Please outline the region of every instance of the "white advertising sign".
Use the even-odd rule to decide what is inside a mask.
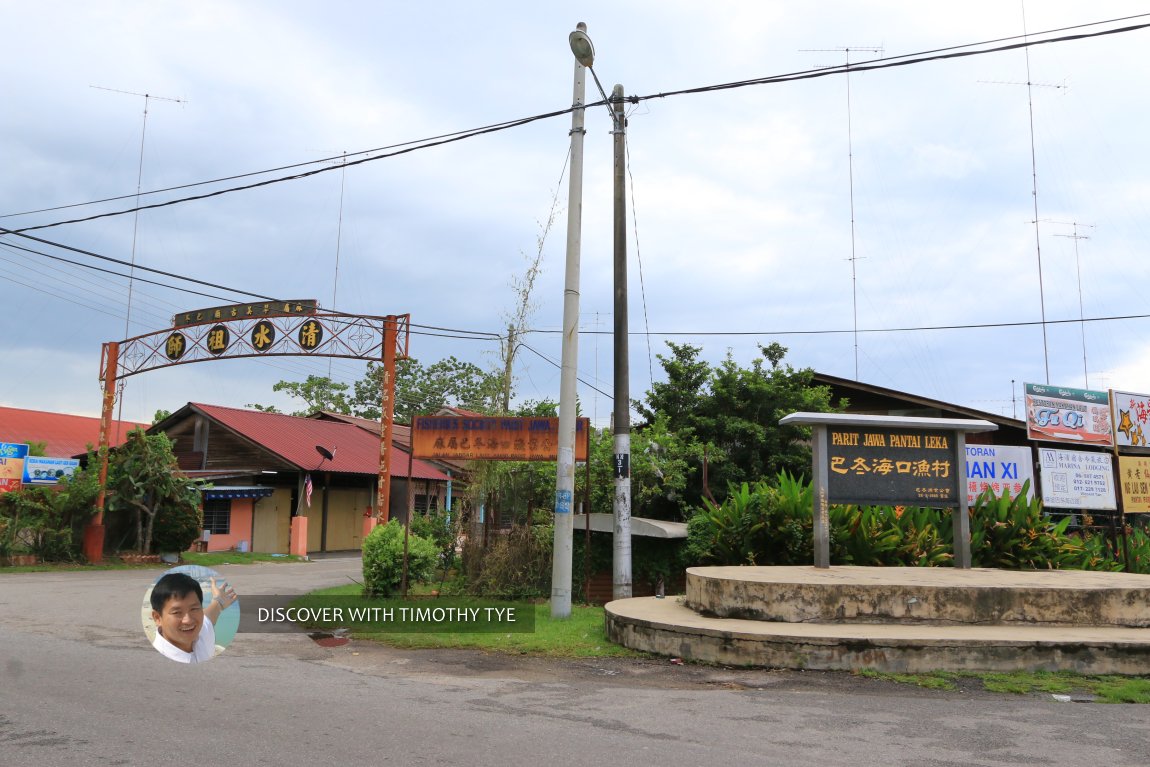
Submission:
[[[24,464],[23,483],[35,485],[55,484],[62,478],[66,477],[70,478],[79,466],[80,462],[76,459],[37,457],[26,457]]]
[[[1039,448],[1039,461],[1042,489],[1042,501],[1046,507],[1092,510],[1117,510],[1117,505],[1113,480],[1112,457],[1109,453],[1072,451],[1048,448]]]
[[[1115,435],[1117,447],[1147,447],[1147,438],[1150,434],[1150,395],[1132,393],[1112,390],[1110,398],[1114,410],[1113,419],[1115,426]]]
[[[1033,499],[1035,491],[1032,453],[1031,448],[1023,446],[977,445],[967,444],[966,449],[966,461],[965,465],[968,501],[972,505],[979,495],[989,489],[997,496],[1006,495],[1013,499],[1020,494],[1025,483],[1029,481],[1028,498]]]

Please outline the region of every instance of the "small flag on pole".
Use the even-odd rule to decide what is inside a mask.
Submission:
[[[305,477],[304,485],[306,504],[310,509],[313,489],[313,484],[309,473]]]

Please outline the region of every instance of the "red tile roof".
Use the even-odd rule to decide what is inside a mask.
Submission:
[[[353,424],[333,421],[196,403],[189,403],[189,407],[305,471],[327,470],[344,473],[378,475],[380,442],[378,434]],[[410,476],[417,479],[447,481],[449,477],[424,461],[413,459]],[[408,453],[398,449],[392,452],[391,477],[406,477],[408,472]],[[335,453],[333,460],[324,460],[315,448],[319,445]]]
[[[0,442],[47,442],[46,457],[69,458],[86,453],[88,444],[96,446],[99,440],[100,418],[4,407],[0,407]],[[113,446],[122,443],[130,431],[136,428],[148,428],[150,424],[126,421],[113,421],[109,434],[109,441]]]

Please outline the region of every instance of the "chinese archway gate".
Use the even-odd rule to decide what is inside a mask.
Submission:
[[[379,470],[374,521],[388,522],[396,360],[408,358],[410,315],[367,316],[318,311],[315,300],[246,303],[176,314],[172,328],[121,341],[103,343],[100,370],[103,394],[99,441],[99,491],[95,518],[85,531],[83,550],[88,561],[101,562],[105,531],[103,522],[108,464],[109,438],[118,380],[151,370],[178,365],[232,358],[287,356],[337,357],[382,362]]]

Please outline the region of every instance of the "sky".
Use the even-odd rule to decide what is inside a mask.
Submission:
[[[661,373],[668,341],[701,347],[704,360],[749,366],[763,343],[786,345],[788,364],[1008,416],[1021,414],[1023,382],[1150,393],[1150,301],[1144,245],[1150,240],[1149,29],[843,75],[826,68],[996,41],[999,45],[1150,23],[1150,2],[844,1],[495,3],[299,2],[288,0],[86,3],[0,0],[8,34],[0,54],[0,227],[14,230],[134,208],[134,194],[307,163],[312,166],[141,197],[156,203],[322,167],[315,176],[153,209],[24,232],[72,248],[261,295],[316,299],[325,307],[359,315],[411,314],[410,354],[426,365],[452,355],[489,369],[500,366],[498,340],[517,304],[515,286],[538,251],[543,255],[525,344],[515,363],[517,401],[559,399],[571,116],[567,114],[393,157],[358,153],[570,108],[575,65],[566,37],[582,20],[596,48],[595,72],[607,91],[620,82],[629,97],[627,196],[631,397],[640,399]],[[137,275],[222,296],[225,301],[136,281],[128,293],[127,267],[4,233],[0,238],[0,405],[98,416],[100,345],[169,328],[174,313],[244,299],[137,270]],[[579,395],[582,412],[605,425],[612,409],[612,134],[606,107],[586,110],[580,281]],[[254,403],[301,409],[272,385],[320,374],[350,384],[364,375],[365,362],[282,357],[180,365],[126,378],[119,414],[138,421],[193,401],[239,407]],[[671,92],[810,71],[827,76],[676,95]],[[365,163],[340,167],[344,152]],[[589,76],[587,101],[600,99]]]

